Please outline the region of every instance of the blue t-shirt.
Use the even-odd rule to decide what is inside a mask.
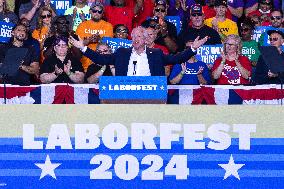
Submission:
[[[199,69],[200,66],[204,67],[202,74],[202,75],[207,82],[207,84],[211,84],[211,79],[208,67],[207,66],[204,62],[200,61],[198,61],[194,63],[186,63],[186,70],[184,75],[183,76],[183,77],[178,84],[181,85],[198,85],[200,84],[198,79],[197,77],[197,73]],[[182,70],[181,65],[179,64],[175,64],[173,68],[169,78],[171,80],[177,76]]]

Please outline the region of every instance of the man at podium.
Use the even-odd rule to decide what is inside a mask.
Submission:
[[[187,61],[191,57],[196,54],[197,48],[203,45],[207,41],[208,37],[202,39],[196,38],[190,48],[182,52],[175,55],[166,55],[159,49],[147,48],[145,42],[148,34],[145,28],[140,26],[133,29],[131,34],[132,40],[132,48],[118,48],[114,54],[106,55],[102,55],[88,48],[83,44],[83,40],[76,40],[72,37],[70,37],[70,42],[76,47],[81,49],[85,56],[91,59],[92,61],[102,65],[114,65],[115,67],[116,76],[164,76],[165,74],[164,66],[172,64],[180,64]]]

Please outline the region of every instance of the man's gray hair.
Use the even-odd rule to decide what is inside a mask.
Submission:
[[[131,37],[132,39],[135,38],[135,34],[138,33],[139,33],[143,34],[144,38],[148,38],[148,34],[146,29],[144,27],[140,26],[139,26],[135,28],[134,28],[131,33]]]

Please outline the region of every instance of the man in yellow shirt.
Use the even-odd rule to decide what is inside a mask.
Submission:
[[[238,34],[238,29],[237,24],[233,21],[229,19],[227,19],[225,15],[227,8],[227,0],[216,0],[214,6],[214,8],[216,12],[216,16],[212,18],[206,19],[205,22],[206,25],[211,27],[217,31],[220,35],[222,39],[227,36],[231,34],[239,35]]]
[[[76,34],[82,39],[84,39],[84,41],[88,41],[88,47],[92,49],[92,50],[96,50],[97,42],[96,40],[92,40],[98,35],[101,37],[113,37],[113,27],[110,23],[103,20],[102,19],[104,11],[104,7],[100,2],[96,2],[91,5],[90,11],[91,19],[92,20],[85,21],[81,23],[78,27],[76,31]],[[86,57],[82,57],[81,61],[84,69],[85,72],[92,61]]]

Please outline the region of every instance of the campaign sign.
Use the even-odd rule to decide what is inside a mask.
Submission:
[[[9,23],[0,21],[0,42],[5,43],[6,43],[10,40],[11,36],[11,34],[12,30],[15,25],[13,23]]]
[[[100,2],[104,5],[106,6],[111,4],[110,3],[111,0],[87,0],[89,6],[90,6],[94,3],[99,1]]]
[[[283,164],[284,160],[284,129],[283,108],[270,106],[249,107],[245,106],[198,106],[140,105],[94,105],[90,106],[66,105],[51,106],[47,105],[0,106],[1,119],[0,148],[0,188],[63,189],[71,188],[80,189],[96,188],[105,189],[173,189],[202,188],[206,189],[241,188],[247,188],[270,189],[283,188],[284,170]]]
[[[112,99],[137,99],[141,100],[148,99],[167,100],[167,80],[165,76],[133,76],[129,77],[125,76],[116,76],[114,77],[104,76],[100,78],[100,92],[99,96],[101,100]]]
[[[181,30],[181,21],[179,16],[166,16],[165,19],[166,20],[175,25],[176,26],[177,34],[179,34]]]
[[[195,56],[197,60],[202,61],[207,64],[211,64],[213,65],[215,60],[220,56],[223,47],[221,46],[223,45],[203,45],[197,49],[197,54]]]
[[[253,40],[256,40],[254,41],[259,42],[259,40],[260,36],[268,30],[274,27],[268,26],[257,26],[253,32]]]
[[[123,47],[127,48],[132,47],[132,41],[127,39],[114,38],[108,37],[103,37],[102,40],[102,42],[108,44],[111,48],[114,53],[119,47]]]
[[[64,15],[65,11],[66,10],[70,7],[72,6],[72,0],[51,0],[51,4],[53,4],[55,6],[57,15]]]

